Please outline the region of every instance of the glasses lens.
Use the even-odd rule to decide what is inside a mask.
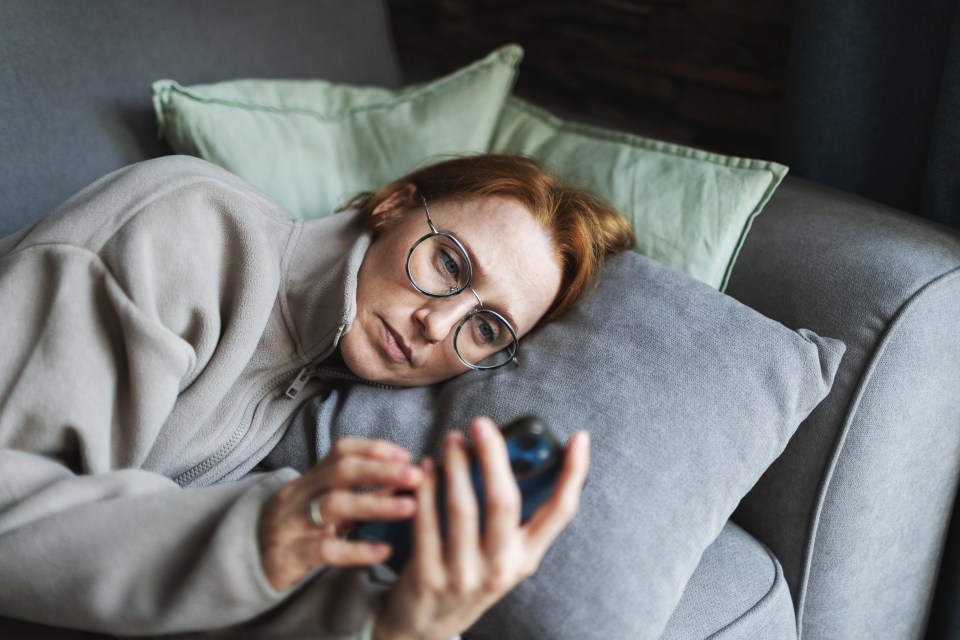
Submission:
[[[451,295],[463,290],[469,284],[470,270],[468,260],[456,243],[446,235],[434,234],[416,244],[408,259],[408,268],[410,277],[418,288],[425,293],[441,296]]]
[[[477,311],[466,317],[457,329],[454,345],[460,357],[470,364],[482,368],[490,368],[500,366],[511,360],[516,352],[517,344],[513,333],[504,321],[497,315],[488,311]]]

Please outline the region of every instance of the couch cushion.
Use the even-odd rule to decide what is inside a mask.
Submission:
[[[158,140],[150,100],[150,83],[159,78],[174,77],[185,83],[205,83],[238,77],[309,78],[322,77],[332,81],[397,86],[399,75],[382,1],[372,0],[284,0],[282,12],[263,0],[165,0],[161,2],[130,2],[126,0],[103,0],[93,3],[34,0],[0,3],[0,85],[4,89],[0,107],[0,198],[0,238],[38,218],[91,181],[122,166],[169,152]]]
[[[708,637],[717,640],[791,640],[797,637],[794,607],[779,561],[768,549],[735,524],[729,521],[718,537],[705,551],[662,635],[660,640],[694,640]]]

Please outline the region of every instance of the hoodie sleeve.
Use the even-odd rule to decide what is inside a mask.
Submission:
[[[171,306],[169,296],[182,294],[176,283],[132,279],[88,244],[70,242],[72,224],[94,237],[104,225],[87,215],[63,219],[41,234],[42,227],[0,243],[0,334],[3,343],[0,376],[0,615],[79,629],[127,635],[155,635],[231,627],[270,611],[292,593],[275,591],[264,575],[257,548],[256,527],[263,506],[281,484],[297,477],[290,468],[210,487],[182,488],[163,473],[148,470],[158,451],[184,435],[166,432],[163,425],[181,396],[208,362],[203,339],[192,339],[191,332],[217,310],[202,305],[184,314],[181,328],[173,330],[160,311]],[[367,635],[379,600],[353,571],[318,575],[315,582],[357,603],[348,638]],[[154,245],[132,243],[119,249],[149,265],[144,271],[169,280],[183,274],[183,260],[149,253]],[[97,197],[95,189],[82,192],[74,202],[92,216],[101,205],[120,212],[127,209]],[[226,267],[204,280],[203,286],[219,287],[221,274],[234,272]],[[109,180],[144,181],[144,169],[139,169]],[[187,228],[182,235],[186,254],[200,236]],[[317,601],[318,611],[330,605]]]
[[[279,602],[286,595],[273,590],[262,573],[254,532],[261,508],[280,484],[296,475],[288,469],[242,482],[199,489],[182,489],[165,476],[136,468],[137,456],[146,457],[177,396],[182,381],[195,363],[195,354],[188,344],[132,306],[97,256],[83,249],[55,244],[28,248],[0,258],[0,331],[5,347],[0,367],[0,614],[84,629],[125,633],[163,632],[226,625],[255,616]],[[117,451],[124,451],[132,468],[117,468]],[[133,370],[152,372],[150,376],[131,376]]]

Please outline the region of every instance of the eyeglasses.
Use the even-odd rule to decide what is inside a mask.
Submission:
[[[466,250],[460,241],[451,234],[437,230],[432,222],[425,196],[421,193],[421,198],[431,232],[423,236],[412,245],[406,257],[406,274],[412,285],[422,294],[432,298],[448,298],[469,290],[477,301],[477,307],[461,320],[454,333],[454,348],[459,359],[470,368],[478,370],[487,370],[499,368],[511,362],[517,363],[518,338],[515,330],[504,316],[492,310],[485,308],[476,291],[471,287],[473,268]]]

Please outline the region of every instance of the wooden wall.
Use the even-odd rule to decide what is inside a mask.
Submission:
[[[517,85],[517,94],[541,105],[568,114],[574,112],[647,135],[731,154],[773,158],[790,32],[792,0],[389,0],[394,35],[405,74],[412,79],[433,77],[465,65],[504,43],[517,42],[526,50]]]

